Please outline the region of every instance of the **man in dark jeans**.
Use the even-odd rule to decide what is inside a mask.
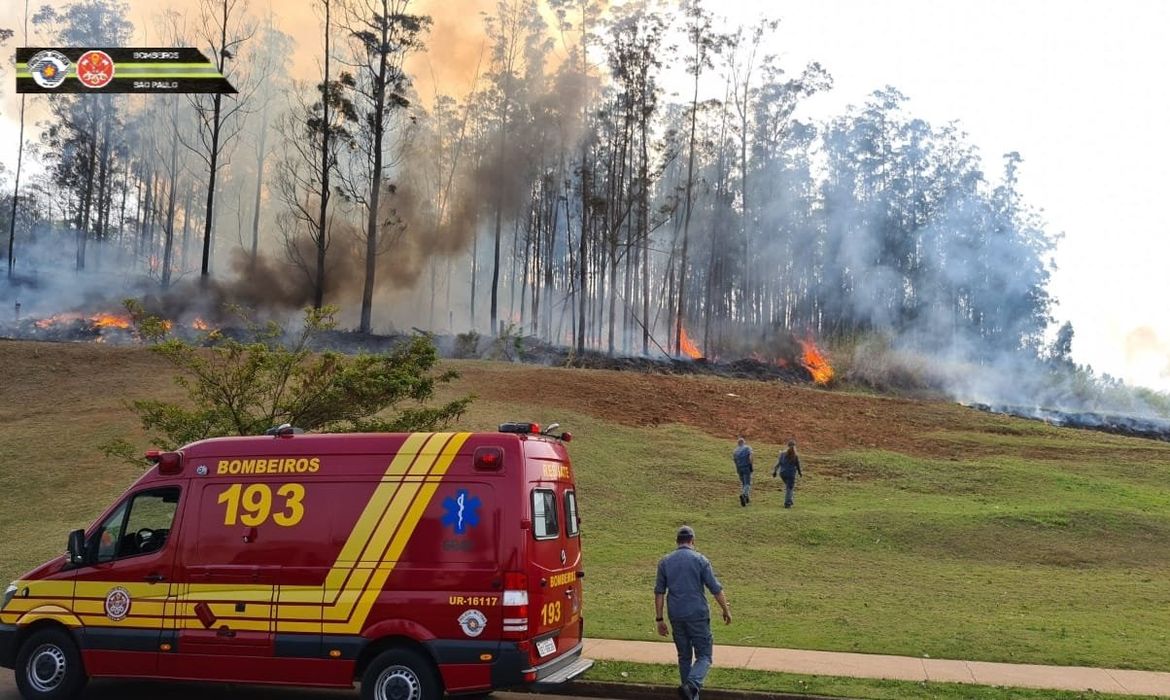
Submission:
[[[745,438],[741,436],[737,440],[737,446],[733,452],[733,462],[736,468],[737,474],[741,482],[741,493],[739,499],[742,506],[746,506],[750,501],[751,482],[754,465],[752,448],[746,444]]]
[[[663,604],[667,603],[671,630],[678,653],[681,684],[678,691],[681,700],[696,700],[712,662],[712,637],[709,608],[704,588],[711,592],[720,606],[725,624],[731,624],[731,614],[722,586],[715,576],[708,558],[694,550],[694,530],[685,524],[677,531],[677,549],[659,560],[655,588],[656,623],[659,635],[667,637],[668,629],[663,617]]]

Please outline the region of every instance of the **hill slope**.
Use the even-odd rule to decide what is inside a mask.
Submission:
[[[735,625],[717,630],[717,642],[1013,661],[1170,669],[1170,586],[1170,444],[1064,429],[975,411],[951,404],[873,397],[758,382],[561,369],[477,362],[456,362],[463,377],[444,394],[475,393],[479,398],[461,428],[491,429],[502,420],[558,421],[577,438],[570,446],[578,473],[587,561],[587,622],[591,636],[652,638],[653,564],[671,545],[674,527],[685,522],[696,526],[699,548],[711,557],[734,605]],[[0,577],[13,575],[62,550],[67,530],[87,524],[135,477],[135,468],[106,461],[94,446],[110,437],[138,433],[124,401],[148,396],[178,398],[167,366],[142,348],[0,342]],[[796,509],[783,511],[779,486],[767,476],[782,441],[796,438],[808,478],[799,486]],[[733,435],[746,432],[757,451],[757,490],[749,508],[740,508],[729,455]]]

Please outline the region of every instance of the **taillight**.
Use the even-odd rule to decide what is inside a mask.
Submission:
[[[528,594],[527,575],[521,572],[506,572],[504,576],[503,613],[503,637],[507,639],[523,639],[528,633]]]

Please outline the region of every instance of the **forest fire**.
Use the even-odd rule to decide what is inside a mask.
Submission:
[[[191,326],[194,330],[201,331],[208,331],[212,329],[209,324],[201,318],[197,317],[192,321]]]
[[[96,328],[107,328],[128,329],[132,326],[132,321],[128,316],[124,316],[105,313],[100,313],[90,317],[90,321]]]
[[[833,379],[834,371],[826,356],[822,353],[810,337],[809,339],[799,341],[802,348],[801,364],[809,371],[815,383],[822,385],[826,385]]]
[[[87,317],[80,313],[72,313],[58,314],[35,321],[34,325],[40,329],[48,329],[59,326],[81,322],[86,322],[95,329],[106,329],[110,328],[123,330],[130,329],[132,325],[132,321],[128,316],[105,313],[97,313]]]
[[[83,315],[79,313],[61,313],[42,319],[35,321],[34,325],[40,329],[46,329],[63,324],[72,323],[83,319]]]
[[[680,326],[680,351],[684,354],[692,359],[702,359],[704,355],[690,338],[684,328]]]

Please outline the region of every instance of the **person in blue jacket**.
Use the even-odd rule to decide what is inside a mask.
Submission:
[[[793,505],[793,494],[797,475],[803,476],[801,471],[800,462],[795,450],[795,440],[789,440],[787,444],[787,450],[782,452],[773,470],[773,477],[779,475],[785,485],[785,498],[784,507],[790,509]]]

